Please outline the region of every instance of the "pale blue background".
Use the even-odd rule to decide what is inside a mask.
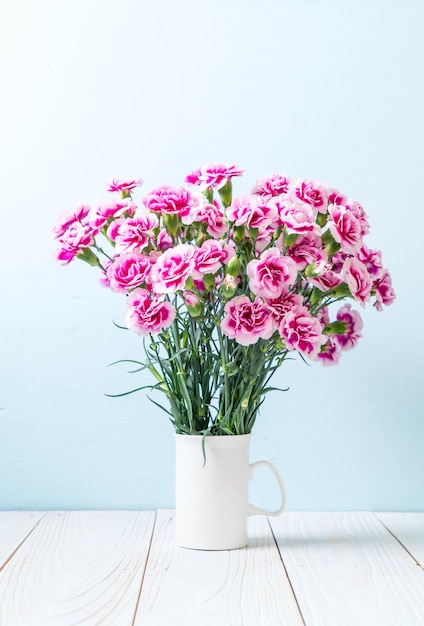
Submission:
[[[292,389],[268,398],[254,432],[250,457],[274,462],[286,481],[289,509],[321,509],[424,510],[423,312],[423,142],[423,2],[347,1],[284,2],[237,0],[106,2],[3,2],[0,11],[0,185],[1,191],[0,508],[148,508],[173,506],[173,431],[165,416],[141,394],[118,400],[106,398],[104,392],[120,392],[145,381],[106,365],[119,358],[141,358],[142,346],[136,336],[114,328],[112,321],[123,322],[125,299],[98,287],[96,270],[78,262],[64,269],[52,261],[54,247],[49,232],[60,211],[73,209],[80,201],[105,200],[104,183],[111,175],[144,177],[146,191],[161,183],[181,184],[185,174],[206,161],[236,162],[247,170],[236,186],[237,194],[249,191],[256,178],[274,172],[325,180],[363,203],[372,224],[369,246],[382,248],[385,264],[390,268],[399,300],[382,314],[367,308],[363,340],[335,369],[289,361],[274,382]],[[275,493],[262,473],[255,491],[258,502],[272,507]]]

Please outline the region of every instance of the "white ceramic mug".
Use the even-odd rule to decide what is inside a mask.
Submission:
[[[208,550],[223,550],[243,547],[247,545],[247,517],[254,514],[274,516],[281,514],[285,507],[285,489],[281,478],[274,466],[265,460],[249,464],[249,447],[251,434],[246,435],[208,436],[204,438],[204,456],[202,446],[203,436],[176,435],[176,542],[181,547]],[[273,473],[281,491],[281,505],[277,510],[267,511],[252,505],[248,501],[248,484],[258,466],[267,466]]]

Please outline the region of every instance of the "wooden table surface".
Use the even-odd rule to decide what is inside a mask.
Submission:
[[[141,511],[0,512],[0,626],[152,626],[237,626],[424,626],[424,513],[316,512],[287,512],[278,518],[253,517],[249,519],[249,547],[237,551],[205,552],[178,548],[175,544],[173,510]]]

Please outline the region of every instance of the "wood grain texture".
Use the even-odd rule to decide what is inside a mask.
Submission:
[[[414,513],[376,513],[377,517],[396,538],[419,564],[424,570],[424,513]]]
[[[249,548],[229,551],[198,551],[179,548],[175,546],[174,517],[171,511],[159,511],[149,559],[134,626],[295,626],[304,626],[282,564],[266,518],[256,516],[249,519]]]
[[[46,513],[45,512],[25,511],[5,511],[0,513],[0,571],[30,534]]]
[[[50,512],[41,521],[0,574],[0,625],[5,626],[56,626],[87,625],[131,626],[135,611],[153,529],[155,513],[151,512]]]
[[[422,626],[424,622],[424,572],[372,513],[295,513],[289,512],[270,520],[295,594],[307,626]]]

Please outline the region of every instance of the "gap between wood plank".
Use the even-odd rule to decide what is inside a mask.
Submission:
[[[405,551],[422,570],[424,571],[424,567],[414,556],[401,541],[383,522],[378,516],[379,515],[373,512],[373,515],[380,523],[386,530],[401,546]]]
[[[153,540],[154,532],[156,527],[157,517],[157,509],[154,512],[154,523],[153,523],[151,535],[144,568],[142,574],[139,591],[133,617],[132,619],[131,626],[134,626],[137,615],[139,604],[143,586],[146,573],[149,562],[150,556]]]
[[[5,561],[4,563],[0,565],[0,574],[2,571],[11,560],[18,551],[29,537],[39,525],[43,519],[44,519],[47,514],[47,511],[45,511],[44,514],[37,522],[15,549],[9,556]]]
[[[287,579],[289,584],[300,615],[302,621],[305,626],[307,626],[301,609],[295,592],[293,587],[285,565],[284,560],[281,553],[279,545],[277,541],[269,518],[267,517],[267,521],[277,550],[284,570]]]

